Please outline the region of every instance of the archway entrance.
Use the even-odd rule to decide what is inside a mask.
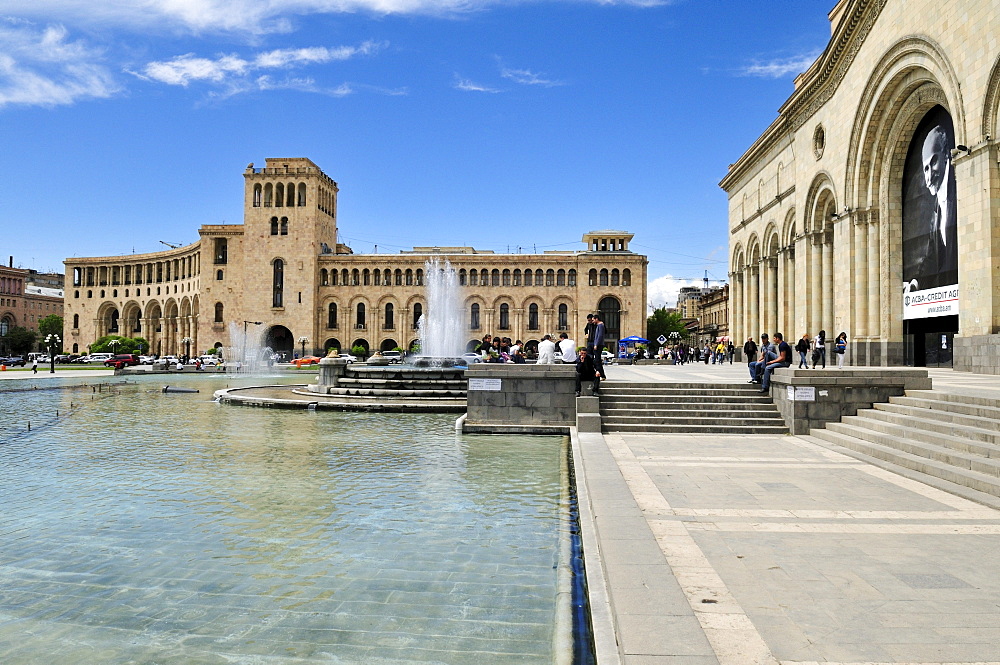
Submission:
[[[285,326],[277,325],[268,329],[265,338],[264,345],[271,348],[273,352],[278,353],[279,361],[284,362],[292,360],[294,349],[294,338],[289,330]]]
[[[617,344],[617,340],[621,338],[620,322],[621,312],[621,307],[620,302],[616,297],[609,296],[602,299],[599,303],[597,309],[605,325],[605,347],[616,350]]]
[[[339,339],[335,338],[328,338],[324,343],[324,347],[323,349],[324,353],[328,353],[332,349],[336,349],[340,352],[346,352],[349,350],[343,349]]]
[[[398,346],[399,346],[395,340],[390,338],[387,338],[382,341],[380,345],[380,351],[387,351],[394,350]]]

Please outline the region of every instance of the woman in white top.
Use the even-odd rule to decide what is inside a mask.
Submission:
[[[814,339],[813,368],[814,370],[821,361],[823,369],[825,369],[826,359],[825,336],[825,330],[821,330]]]

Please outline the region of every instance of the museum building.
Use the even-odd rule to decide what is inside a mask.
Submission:
[[[487,333],[522,340],[530,350],[544,335],[564,332],[582,344],[586,313],[600,310],[606,323],[608,349],[620,338],[645,332],[647,258],[628,250],[633,235],[624,231],[595,231],[584,234],[581,251],[554,251],[537,254],[502,254],[466,247],[418,247],[395,254],[357,254],[337,240],[337,184],[308,158],[268,158],[264,168],[247,167],[244,172],[244,224],[200,226],[198,242],[161,252],[108,257],[66,259],[65,349],[80,353],[101,336],[112,334],[146,338],[154,355],[194,355],[207,349],[234,346],[231,335],[258,334],[263,342],[288,360],[296,353],[325,355],[329,348],[346,350],[359,345],[370,351],[411,347],[418,338],[418,324],[426,306],[425,279],[428,270],[450,268],[456,272],[464,303],[469,348]]]
[[[848,365],[954,366],[957,370],[1000,374],[1000,176],[997,143],[1000,121],[1000,5],[990,0],[940,3],[929,0],[840,0],[829,14],[832,36],[824,51],[808,70],[796,78],[794,90],[771,124],[730,169],[720,185],[727,192],[730,239],[730,326],[735,340],[781,331],[787,340],[825,330],[828,340],[845,331],[849,339]]]

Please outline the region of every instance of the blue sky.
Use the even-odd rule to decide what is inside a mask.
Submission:
[[[150,252],[195,241],[199,224],[242,222],[242,169],[270,157],[309,157],[340,185],[339,220],[340,238],[358,252],[394,252],[417,245],[468,245],[501,252],[582,249],[581,234],[594,229],[627,229],[635,234],[632,248],[649,256],[650,302],[671,303],[679,286],[704,275],[724,281],[727,271],[726,196],[717,186],[727,169],[769,124],[792,89],[792,79],[817,57],[828,41],[830,0],[756,2],[623,0],[269,0],[3,0],[0,4],[0,115],[5,187],[0,252],[21,267],[62,271],[64,258]]]

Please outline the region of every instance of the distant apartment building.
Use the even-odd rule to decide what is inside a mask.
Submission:
[[[14,259],[11,255],[7,266],[0,266],[0,354],[5,354],[11,351],[5,339],[12,328],[20,326],[37,332],[39,321],[52,314],[63,316],[63,306],[62,275],[50,273],[40,273],[34,270],[14,267]]]

